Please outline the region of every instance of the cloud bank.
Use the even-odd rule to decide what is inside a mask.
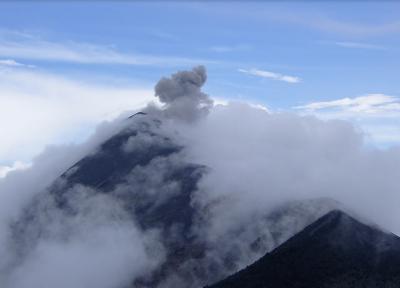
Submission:
[[[364,135],[349,122],[337,120],[322,121],[312,116],[300,116],[292,114],[270,113],[243,105],[232,105],[216,107],[209,116],[195,128],[181,134],[189,135],[189,148],[195,161],[212,168],[212,172],[203,180],[204,190],[209,197],[230,197],[237,200],[236,205],[232,205],[223,212],[225,220],[233,223],[251,211],[264,210],[281,202],[293,199],[302,199],[318,197],[327,197],[338,200],[362,214],[366,215],[395,232],[400,233],[400,223],[396,224],[393,217],[397,217],[396,206],[392,200],[397,198],[396,168],[400,156],[398,147],[384,151],[364,146]],[[215,231],[221,231],[220,227]]]
[[[375,94],[369,94],[362,96],[351,98],[344,98],[330,101],[314,102],[299,106],[293,108],[304,115],[314,115],[322,119],[340,119],[350,121],[363,130],[368,138],[368,142],[384,148],[398,145],[400,137],[399,122],[400,102],[398,97],[380,93]]]

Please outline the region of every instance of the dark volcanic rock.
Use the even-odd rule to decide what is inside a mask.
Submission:
[[[237,287],[244,288],[258,288],[262,287],[269,288],[319,288],[324,287],[328,288],[339,287],[343,288],[350,287],[400,287],[400,238],[393,234],[386,233],[376,228],[361,223],[343,212],[336,210],[329,213],[307,227],[280,246],[245,269],[210,287],[211,288],[233,288]]]

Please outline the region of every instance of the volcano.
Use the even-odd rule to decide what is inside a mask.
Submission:
[[[334,210],[307,227],[271,252],[267,254],[253,264],[239,272],[212,286],[210,288],[257,288],[261,287],[270,288],[311,288],[324,287],[328,288],[339,287],[344,288],[349,287],[400,287],[400,238],[393,234],[384,232],[377,228],[362,223],[343,212],[339,210]]]
[[[322,216],[342,206],[338,202],[325,198],[307,199],[303,197],[272,199],[284,186],[271,185],[274,179],[270,177],[254,186],[251,198],[269,200],[257,204],[255,210],[245,201],[249,186],[229,194],[216,183],[223,180],[230,184],[229,160],[242,150],[232,149],[219,168],[200,158],[191,156],[192,143],[185,138],[186,128],[196,128],[209,111],[213,101],[201,89],[206,80],[205,67],[197,67],[190,71],[181,71],[159,81],[155,89],[155,94],[163,104],[162,108],[150,105],[140,112],[121,118],[97,131],[84,147],[63,165],[21,205],[21,211],[10,221],[6,247],[10,255],[1,273],[17,283],[14,287],[58,287],[58,278],[48,271],[53,267],[68,282],[71,273],[82,273],[83,282],[64,283],[64,287],[99,287],[102,283],[87,285],[87,281],[98,280],[91,275],[103,274],[100,281],[106,281],[123,270],[123,277],[115,276],[114,282],[100,287],[133,288],[197,288],[216,283],[214,287],[392,287],[399,287],[399,243],[398,237],[362,223],[338,210]],[[288,189],[294,192],[305,187],[296,185],[301,182],[304,150],[290,146],[288,151],[298,151],[292,155],[300,165],[289,174],[299,178]],[[272,172],[274,167],[268,160],[273,154],[267,153],[262,161],[268,163],[260,171]],[[207,182],[217,169],[228,177]],[[247,164],[245,160],[237,162],[247,170],[260,160]],[[236,174],[238,182],[252,182],[245,176]],[[94,257],[109,249],[113,254],[98,258]],[[81,271],[94,266],[92,274]],[[323,159],[330,154],[321,149]],[[257,137],[244,143],[261,141]],[[33,271],[26,278],[24,270]],[[70,251],[75,251],[74,257],[69,259]],[[91,260],[78,266],[80,260]],[[200,142],[209,137],[195,138]],[[272,138],[280,136],[273,131]],[[32,279],[39,283],[32,285]]]
[[[213,207],[222,203],[209,203],[201,209],[194,202],[198,188],[198,184],[209,168],[199,164],[189,162],[182,156],[185,147],[162,129],[162,120],[140,112],[126,119],[121,128],[101,143],[90,153],[62,173],[47,190],[37,195],[24,211],[21,217],[13,226],[13,246],[20,259],[27,257],[37,242],[57,237],[63,239],[68,238],[68,232],[58,232],[70,229],[66,224],[69,219],[82,214],[81,202],[85,203],[86,199],[106,195],[109,202],[118,202],[116,214],[122,213],[143,232],[157,231],[160,244],[165,254],[164,259],[159,265],[147,273],[132,280],[131,287],[200,287],[222,279],[246,265],[250,264],[338,204],[334,201],[323,199],[287,203],[263,215],[257,215],[240,223],[212,242],[203,234],[208,228],[208,215]],[[83,214],[87,214],[86,209],[96,209],[90,206],[85,208]],[[54,215],[61,215],[62,223]]]

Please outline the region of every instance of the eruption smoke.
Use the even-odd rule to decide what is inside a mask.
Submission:
[[[166,116],[191,122],[200,118],[208,113],[213,104],[213,102],[208,95],[201,91],[202,86],[205,84],[207,77],[205,66],[199,66],[192,69],[192,71],[181,71],[174,74],[169,78],[163,78],[155,85],[155,94],[159,99],[161,103],[165,104],[164,112]]]

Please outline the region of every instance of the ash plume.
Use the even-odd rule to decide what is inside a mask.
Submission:
[[[200,90],[207,80],[207,74],[204,66],[198,66],[189,71],[180,71],[172,75],[168,78],[164,77],[155,85],[155,96],[158,97],[159,101],[165,105],[163,113],[168,117],[186,121],[191,122],[207,114],[214,103],[209,96]]]

